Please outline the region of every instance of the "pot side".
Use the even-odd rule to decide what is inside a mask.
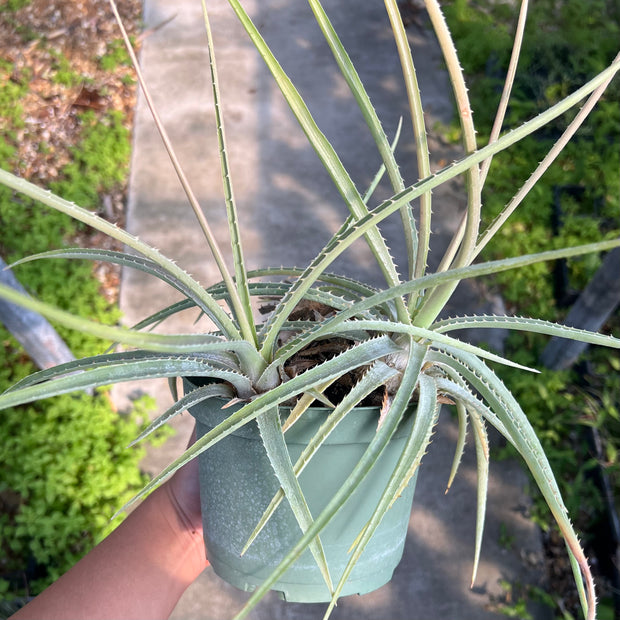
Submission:
[[[241,551],[279,485],[263,446],[256,422],[251,421],[198,456],[199,463],[204,536],[207,556],[216,574],[229,583],[245,591],[252,591],[267,578],[303,533],[285,499],[270,520],[243,556]],[[379,410],[375,407],[360,407],[350,412],[332,432],[298,478],[313,516],[317,516],[344,482],[362,456],[376,431]],[[413,412],[404,420],[374,467],[320,535],[333,583],[337,583],[348,562],[350,547],[372,514],[404,446],[414,418]],[[342,592],[342,596],[367,593],[387,584],[402,557],[417,475],[387,513],[360,558]],[[273,587],[284,600],[297,602],[328,602],[331,597],[310,551],[306,550]],[[318,407],[309,409],[284,435],[293,464],[332,409]],[[197,437],[201,437],[243,405],[221,408],[227,402],[222,399],[211,399],[189,409],[196,421]],[[190,380],[183,379],[186,392],[197,386]],[[284,420],[290,410],[281,406],[281,414]]]

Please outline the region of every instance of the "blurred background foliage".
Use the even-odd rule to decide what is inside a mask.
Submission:
[[[601,472],[609,483],[617,514],[620,503],[620,360],[617,352],[592,348],[570,370],[554,371],[543,369],[540,375],[497,369],[534,425],[558,477],[567,506],[591,553],[602,565],[611,560],[597,557],[601,543],[611,557],[616,551],[614,540],[596,540],[608,535],[609,503],[600,482]],[[620,84],[616,78],[583,127],[485,251],[482,258],[495,259],[620,235]],[[620,37],[620,4],[615,0],[538,0],[530,3],[522,53],[504,128],[512,129],[554,103],[606,67],[618,52]],[[488,141],[508,64],[517,20],[518,4],[493,0],[450,0],[443,5],[470,88],[469,92],[481,147]],[[495,276],[494,283],[505,301],[509,313],[561,321],[602,262],[600,256],[592,255],[558,265],[541,264]],[[483,214],[489,224],[528,177],[572,117],[567,116],[494,158],[483,197]],[[514,333],[505,340],[506,356],[518,362],[540,368],[540,356],[549,339],[539,335]],[[620,614],[617,566],[601,567],[602,616]],[[534,517],[552,541],[548,511],[542,501],[535,501]],[[620,319],[617,307],[602,331],[620,337]],[[558,607],[559,618],[577,610],[561,603]],[[454,127],[450,135],[458,137],[459,129]]]

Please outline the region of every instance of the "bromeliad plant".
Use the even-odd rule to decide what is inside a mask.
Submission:
[[[468,421],[472,426],[478,461],[478,519],[473,573],[475,578],[483,527],[489,454],[485,425],[493,426],[519,451],[549,505],[567,545],[586,618],[595,618],[595,598],[592,574],[564,506],[548,460],[522,409],[486,362],[517,364],[456,338],[452,332],[466,328],[505,328],[533,331],[620,349],[620,340],[533,319],[504,316],[467,316],[438,320],[439,315],[460,281],[534,263],[607,250],[620,244],[615,240],[474,265],[475,259],[553,161],[599,99],[620,66],[618,58],[583,87],[529,122],[499,136],[521,45],[527,5],[523,0],[514,41],[514,50],[490,143],[478,149],[466,89],[453,44],[436,0],[426,0],[429,17],[439,41],[453,87],[464,140],[465,157],[438,172],[431,173],[422,106],[413,59],[395,0],[384,0],[406,83],[417,149],[418,168],[413,182],[404,180],[389,141],[351,61],[318,0],[308,2],[374,138],[383,163],[370,188],[363,195],[353,183],[338,156],[316,124],[305,103],[238,0],[228,2],[252,40],[351,213],[306,269],[269,268],[248,272],[245,268],[219,102],[218,76],[208,14],[203,0],[222,174],[234,268],[232,273],[190,188],[155,110],[153,116],[221,274],[221,282],[205,288],[153,247],[95,215],[6,171],[0,171],[0,181],[15,191],[69,215],[125,244],[132,251],[120,252],[78,248],[46,252],[23,260],[55,257],[106,260],[156,276],[183,294],[185,300],[155,312],[131,329],[103,326],[71,315],[0,286],[1,296],[75,329],[112,339],[126,348],[32,374],[0,396],[0,407],[5,408],[71,391],[142,378],[208,377],[209,382],[183,396],[150,426],[145,435],[189,407],[212,397],[223,397],[242,405],[162,472],[139,495],[146,494],[190,460],[242,426],[257,421],[265,449],[303,534],[270,578],[255,592],[241,615],[246,614],[307,547],[311,549],[333,595],[332,608],[353,566],[386,512],[415,474],[427,449],[442,400],[455,402],[460,430],[450,479],[455,475],[464,447]],[[306,461],[292,465],[282,438],[285,431],[316,400],[333,407],[325,393],[329,385],[351,372],[357,377],[355,386],[334,411],[345,417],[369,392],[382,391],[383,401],[375,435],[364,456],[321,514],[311,515],[297,479]],[[375,463],[413,400],[418,405],[415,421],[405,447],[373,515],[352,546],[350,563],[338,584],[331,586],[319,535]],[[481,230],[482,191],[493,156],[585,101],[563,134],[500,215],[487,229]],[[468,205],[461,224],[435,273],[426,272],[431,230],[431,191],[461,174],[465,179]],[[388,284],[381,290],[330,272],[330,265],[357,239],[365,238]],[[190,335],[159,335],[149,329],[177,312],[196,306],[215,326],[213,333]],[[282,371],[288,360],[314,343],[336,338],[349,342],[339,354],[291,378]],[[401,217],[409,264],[402,267],[408,275],[402,280],[379,229],[383,220],[397,211]],[[313,322],[291,319],[296,308],[313,301],[331,310]],[[251,301],[259,296],[276,300],[273,311],[262,324],[255,324]],[[373,189],[386,173],[394,196],[378,204],[372,204]],[[279,405],[296,401],[291,418],[281,425]],[[111,0],[147,99],[153,108],[136,60]],[[318,435],[309,459],[326,437]],[[419,200],[416,220],[412,202]]]

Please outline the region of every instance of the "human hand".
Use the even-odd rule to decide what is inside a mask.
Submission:
[[[164,486],[171,503],[181,521],[192,534],[202,536],[202,521],[199,484],[198,461],[195,457],[175,473],[171,479]],[[188,443],[188,449],[196,440],[196,431],[194,427]]]
[[[182,468],[169,480],[149,496],[108,536],[59,579],[14,616],[22,620],[66,620],[66,618],[136,620],[159,619],[168,617],[184,591],[208,565],[202,534],[197,460],[193,460]],[[195,434],[191,434],[190,445],[195,441]]]

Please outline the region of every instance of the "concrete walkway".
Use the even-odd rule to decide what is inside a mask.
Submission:
[[[490,600],[503,594],[500,582],[538,583],[541,544],[535,527],[523,516],[527,512],[526,479],[518,464],[504,461],[492,464],[486,533],[476,587],[470,589],[474,539],[476,470],[473,449],[468,450],[459,476],[448,496],[444,495],[457,430],[446,411],[421,470],[404,558],[391,583],[369,595],[343,599],[334,613],[333,619],[488,619],[500,617],[489,610]],[[225,0],[209,1],[215,36],[234,185],[244,234],[244,245],[249,267],[307,264],[348,213],[299,129]],[[174,19],[145,40],[141,61],[155,100],[188,175],[218,237],[225,246],[227,234],[217,156],[204,31],[199,0],[145,0],[146,28],[154,27],[176,14]],[[306,3],[293,0],[254,0],[247,3],[250,14],[305,97],[320,126],[337,149],[359,188],[366,188],[380,164],[362,118],[334,64]],[[165,252],[207,286],[219,278],[141,98],[137,109],[127,228]],[[369,90],[389,137],[394,134],[400,117],[408,118],[399,65],[382,1],[339,0],[325,5]],[[436,42],[428,30],[412,26],[410,33],[430,129],[450,119],[452,108],[447,77],[443,71]],[[222,620],[237,611],[248,596],[226,585],[208,569],[185,594],[171,617]],[[143,317],[147,307],[168,305],[174,298],[169,289],[138,272],[124,272],[120,303],[128,325]],[[458,181],[434,192],[435,236],[431,261],[437,263],[455,227],[464,198]],[[250,618],[321,618],[326,605],[287,604],[269,596]],[[176,422],[177,436],[149,455],[146,466],[153,473],[183,450],[193,421],[186,415]],[[337,265],[338,271],[381,285],[381,279],[361,242]],[[406,123],[397,153],[404,173],[411,182],[416,176],[410,126]],[[450,312],[462,314],[480,309],[480,295],[470,286],[459,289]],[[458,155],[431,134],[435,167],[441,167]],[[403,257],[398,218],[393,218],[384,231],[396,257]],[[165,381],[147,386],[163,408],[170,402]],[[170,321],[163,329],[188,332],[187,318]],[[115,392],[119,402],[137,386]],[[387,190],[381,187],[376,196],[385,198]]]

